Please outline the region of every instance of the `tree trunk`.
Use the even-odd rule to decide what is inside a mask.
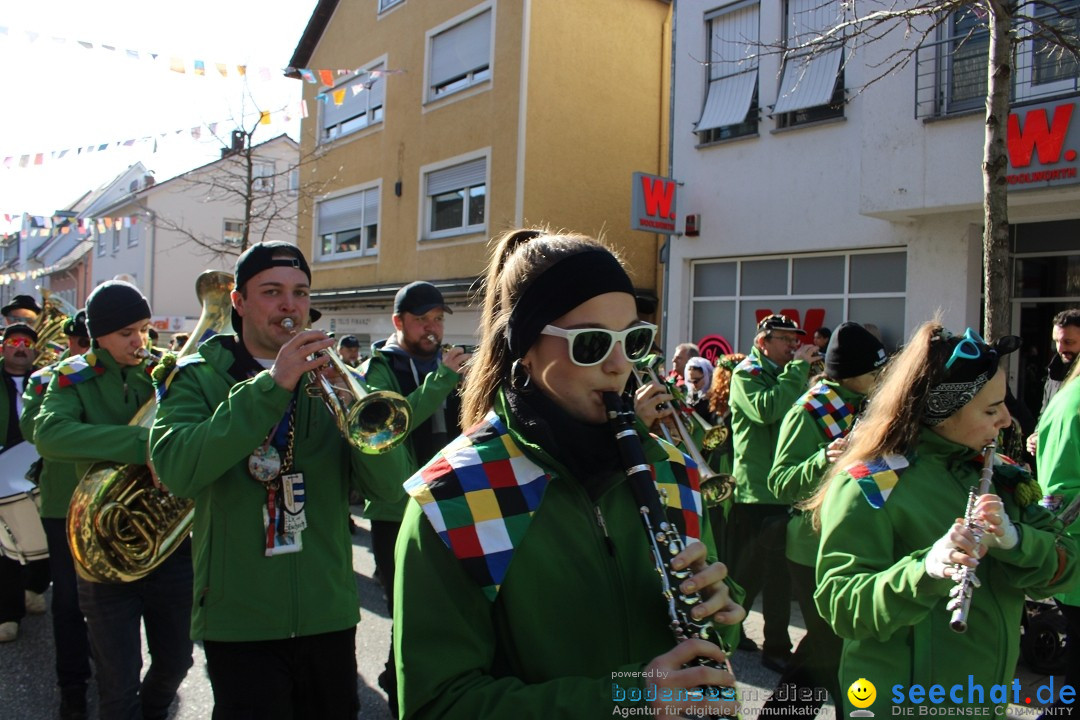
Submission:
[[[1009,243],[1006,140],[1012,67],[1010,34],[1012,20],[1009,8],[998,0],[984,0],[984,7],[988,10],[989,34],[988,85],[987,89],[983,170],[983,196],[984,226],[983,243],[984,337],[991,341],[1011,333],[1011,267],[1009,261]]]

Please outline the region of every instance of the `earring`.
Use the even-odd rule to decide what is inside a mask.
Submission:
[[[525,392],[530,388],[531,378],[527,368],[524,366],[520,358],[513,361],[510,370],[510,376],[509,383],[512,388],[519,392]],[[520,379],[523,375],[524,380]]]

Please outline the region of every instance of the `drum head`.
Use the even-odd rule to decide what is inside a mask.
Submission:
[[[27,442],[21,442],[0,451],[0,498],[21,493],[28,493],[36,486],[24,477],[31,466],[40,456],[33,445]]]

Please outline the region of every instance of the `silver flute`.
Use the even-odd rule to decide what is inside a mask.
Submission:
[[[954,565],[955,571],[953,577],[957,584],[950,591],[950,600],[945,608],[952,611],[949,628],[958,633],[965,633],[968,627],[967,618],[970,607],[973,590],[981,585],[976,575],[976,569],[965,565]],[[993,467],[996,455],[996,443],[992,443],[983,448],[984,460],[978,488],[971,488],[964,518],[965,527],[974,535],[977,546],[985,532],[985,526],[974,517],[974,511],[978,497],[989,492],[993,474]]]

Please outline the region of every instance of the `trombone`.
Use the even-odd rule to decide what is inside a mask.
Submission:
[[[667,425],[661,421],[660,427],[665,439],[673,445],[682,447],[698,467],[700,478],[700,490],[706,507],[716,507],[730,498],[734,492],[735,480],[733,476],[717,473],[711,469],[701,451],[695,442],[692,434],[680,416],[684,414],[679,407],[666,403],[673,412],[673,418],[679,438],[673,439]],[[727,440],[728,430],[722,425],[716,426],[709,423],[691,408],[689,416],[702,427],[705,437],[701,446],[710,451],[723,444]],[[686,406],[685,400],[677,389],[672,388],[658,377],[652,364],[645,363],[634,366],[634,373],[640,383],[644,384],[650,381],[668,389],[675,397],[679,405]],[[660,359],[654,355],[654,361]]]

